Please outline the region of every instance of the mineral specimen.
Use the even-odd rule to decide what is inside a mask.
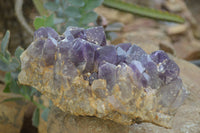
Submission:
[[[149,55],[137,45],[132,45],[128,43],[123,43],[115,46],[106,44],[106,38],[102,27],[98,27],[86,29],[75,27],[68,27],[62,35],[58,35],[52,28],[41,28],[35,32],[33,42],[21,56],[22,70],[19,76],[19,82],[23,84],[30,85],[36,88],[51,99],[55,105],[64,111],[69,112],[74,115],[91,116],[95,116],[104,119],[109,119],[122,124],[127,125],[137,122],[149,122],[166,127],[170,127],[170,121],[177,109],[183,102],[186,96],[186,89],[182,86],[182,81],[179,77],[179,68],[175,62],[169,58],[165,52],[161,51],[155,51]]]

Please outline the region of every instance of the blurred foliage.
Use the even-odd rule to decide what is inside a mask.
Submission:
[[[55,29],[54,22],[54,15],[53,14],[47,17],[45,16],[40,17],[36,17],[35,21],[34,22],[34,26],[36,30],[40,28],[41,27],[54,27]]]
[[[46,113],[42,115],[44,118],[44,120],[47,120],[48,112],[49,108],[48,108],[43,105],[43,101],[40,99],[41,93],[34,88],[30,86],[22,85],[18,83],[18,75],[21,70],[20,68],[21,68],[20,56],[24,50],[23,48],[19,47],[15,50],[14,56],[11,55],[7,48],[8,48],[8,45],[10,36],[10,32],[8,31],[7,31],[3,39],[1,44],[0,59],[0,70],[6,72],[4,81],[5,83],[5,87],[3,91],[5,93],[12,93],[19,94],[24,97],[16,97],[3,100],[1,103],[11,101],[23,100],[24,101],[29,101],[35,104],[37,108],[35,110],[33,117],[33,125],[36,126],[38,125],[40,116],[38,112],[39,109],[43,109],[45,112]],[[34,101],[34,96],[38,97],[38,101],[40,102]]]
[[[137,5],[132,4],[124,2],[120,0],[104,0],[104,3],[103,4],[107,6],[121,10],[135,14],[147,17],[151,17],[150,18],[162,20],[175,22],[179,23],[183,23],[184,21],[185,20],[181,17],[175,14],[170,13],[168,12],[155,9],[151,9],[151,8],[144,7]]]
[[[57,31],[62,33],[66,28],[68,26],[73,26],[86,27],[91,23],[95,23],[96,20],[98,15],[93,11],[94,9],[102,4],[103,0],[56,0],[52,1],[49,1],[44,4],[44,7],[52,14],[48,17],[43,16],[41,17],[37,17],[34,22],[34,27],[37,29],[43,26],[46,27],[48,27],[46,26],[52,27],[57,30]]]
[[[184,22],[184,19],[178,15],[172,14],[168,12],[149,8],[136,5],[124,2],[120,0],[50,0],[45,3],[43,8],[40,4],[43,3],[39,0],[33,0],[38,10],[42,16],[43,17],[38,17],[36,18],[34,23],[35,29],[37,29],[42,26],[47,27],[47,26],[52,27],[61,33],[65,30],[67,26],[71,26],[86,27],[91,23],[95,23],[98,15],[94,12],[94,9],[99,6],[103,3],[106,7],[107,6],[135,14],[156,19],[175,22],[182,23]],[[46,15],[46,12],[50,13],[51,15],[47,17],[42,15]],[[44,6],[47,10],[47,11],[44,8]]]

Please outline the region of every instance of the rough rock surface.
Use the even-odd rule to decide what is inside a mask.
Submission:
[[[22,66],[22,70],[19,76],[19,82],[23,84],[30,85],[36,88],[51,99],[55,105],[65,112],[69,112],[74,115],[93,116],[104,119],[108,119],[125,125],[141,122],[149,122],[166,127],[171,127],[170,121],[178,108],[183,102],[186,97],[187,93],[186,89],[182,86],[182,81],[179,76],[179,68],[175,62],[169,58],[165,52],[161,51],[155,51],[149,55],[142,49],[136,45],[132,45],[128,43],[119,44],[115,46],[106,44],[105,34],[102,27],[97,27],[88,29],[84,29],[75,27],[68,27],[64,34],[60,36],[51,28],[41,28],[34,33],[34,40],[27,50],[21,55]]]
[[[70,132],[83,133],[199,133],[200,131],[200,103],[199,105],[200,99],[200,88],[199,90],[200,82],[199,83],[200,75],[200,69],[194,65],[190,63],[177,58],[173,58],[180,67],[180,72],[181,70],[180,77],[182,78],[185,85],[189,89],[190,94],[181,107],[177,111],[176,115],[172,119],[172,129],[168,129],[149,123],[133,124],[129,126],[119,124],[109,120],[103,120],[98,118],[92,117],[87,117],[77,116],[71,115],[60,110],[59,108],[53,107],[50,112],[48,122],[48,133],[61,132],[66,133]]]

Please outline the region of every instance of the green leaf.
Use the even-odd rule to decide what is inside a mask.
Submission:
[[[4,100],[0,102],[0,104],[6,102],[15,101],[24,100],[23,97],[15,97],[13,98],[9,98]]]
[[[52,100],[49,99],[49,106],[50,108],[53,104]]]
[[[1,47],[1,51],[3,54],[4,56],[7,49],[10,36],[10,32],[11,31],[7,30],[5,35],[3,39],[2,38]]]
[[[72,6],[81,7],[85,5],[84,1],[82,0],[68,0],[68,1]],[[91,1],[92,1],[93,0],[91,0]]]
[[[31,95],[31,96],[35,95],[33,96],[39,97],[43,94],[37,90],[36,89],[32,87],[31,90],[32,90]]]
[[[51,11],[57,11],[59,7],[59,5],[54,2],[46,2],[44,5],[45,8]]]
[[[12,79],[17,80],[18,79],[18,75],[20,71],[21,70],[19,70],[11,72],[11,75]]]
[[[10,93],[11,91],[10,90],[10,86],[9,88],[10,84],[9,82],[8,85],[7,83],[3,91],[5,93]]]
[[[78,26],[78,25],[77,21],[73,19],[69,19],[67,22],[66,26]]]
[[[36,30],[40,28],[41,27],[54,27],[54,18],[53,14],[47,17],[43,16],[44,17],[36,17],[36,19],[34,21],[34,26]]]
[[[40,112],[39,108],[36,108],[33,114],[32,121],[32,125],[36,127],[38,127],[39,124]]]
[[[50,109],[49,108],[45,108],[42,113],[41,116],[43,119],[43,120],[47,122],[48,118],[48,116]]]
[[[16,94],[20,94],[20,90],[21,90],[18,85],[16,81],[14,80],[12,80],[9,87],[11,92]]]
[[[78,8],[77,7],[73,7],[71,6],[65,9],[65,14],[69,17],[76,18],[80,18],[81,16],[81,15]]]
[[[11,82],[12,76],[11,78],[11,73],[9,72],[8,71],[5,75],[5,84],[7,84]]]
[[[84,7],[85,11],[91,11],[95,8],[99,6],[103,3],[104,0],[87,0],[87,2]]]
[[[16,71],[16,69],[20,66],[20,62],[14,57],[11,59],[6,59],[6,57],[5,58],[4,56],[0,54],[0,70],[8,72],[15,71]],[[7,57],[7,58],[11,58],[9,57]],[[7,51],[6,52],[7,54]]]
[[[34,26],[36,30],[39,29],[39,28],[44,26],[44,20],[45,22],[44,17],[36,17],[34,21]]]
[[[26,90],[26,94],[29,100],[31,100],[32,94],[31,96],[32,88],[28,86],[24,86],[23,84],[23,88],[27,89]]]
[[[15,71],[19,68],[20,64],[19,60],[15,57],[13,57],[11,61],[12,62],[10,62],[8,67],[10,68],[8,68],[9,70],[10,71]]]
[[[27,86],[21,85],[20,88],[20,94],[24,96],[25,98],[26,99],[30,101],[31,99],[31,88]]]
[[[89,23],[97,21],[96,20],[98,15],[94,12],[92,11],[88,13],[84,15],[83,15],[80,21],[80,23],[84,25],[88,25]]]
[[[12,57],[9,51],[7,50],[6,49],[4,56],[8,61],[11,60],[11,56]]]
[[[9,62],[4,56],[0,54],[0,70],[5,71],[9,72],[7,71],[9,71],[9,67],[7,66],[9,66]]]
[[[54,25],[54,15],[53,14],[47,17],[46,18],[44,25],[45,24],[44,26],[47,27],[52,27],[53,29]]]
[[[40,104],[34,101],[31,101],[38,107],[36,108],[45,109],[46,107],[42,104]]]
[[[65,19],[61,18],[54,18],[54,23],[55,25],[58,24],[66,22],[65,21]]]
[[[15,51],[15,56],[20,62],[20,56],[24,51],[25,50],[21,47],[19,45]]]
[[[110,7],[118,9],[124,11],[136,14],[143,16],[149,17],[151,18],[158,19],[162,20],[175,22],[182,23],[184,22],[184,19],[181,17],[177,15],[169,13],[169,12],[162,11],[154,9],[152,9],[136,5],[127,3],[125,2],[123,2],[119,0],[104,0],[103,4]]]
[[[31,96],[32,96],[38,92],[36,89],[32,87],[31,90]]]

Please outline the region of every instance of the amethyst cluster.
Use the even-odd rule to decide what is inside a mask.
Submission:
[[[50,65],[54,65],[56,60],[55,55],[57,51],[63,56],[62,61],[73,63],[78,70],[83,74],[90,72],[92,77],[84,77],[89,80],[100,79],[106,79],[108,87],[111,90],[114,84],[116,83],[117,69],[124,69],[120,67],[129,67],[132,69],[134,78],[137,82],[139,87],[149,87],[153,89],[157,89],[161,86],[169,84],[175,80],[181,80],[178,78],[179,72],[179,68],[175,62],[169,58],[167,54],[163,51],[159,50],[154,52],[149,55],[141,48],[136,45],[132,45],[129,43],[123,43],[116,45],[107,45],[104,30],[102,27],[98,27],[87,29],[80,28],[74,27],[68,27],[63,36],[59,36],[57,32],[50,28],[41,28],[34,33],[34,39],[38,39],[38,48],[42,51],[44,47],[44,57],[47,66]],[[45,41],[41,38],[48,38]]]
[[[22,71],[19,76],[19,81],[23,84],[31,85],[35,87],[50,98],[51,98],[55,105],[59,107],[64,111],[77,115],[83,115],[96,116],[105,119],[109,119],[124,124],[131,124],[138,121],[146,121],[167,127],[169,121],[174,114],[176,110],[182,103],[186,96],[186,91],[182,85],[182,81],[179,77],[179,73],[180,71],[178,65],[172,60],[168,56],[165,52],[160,50],[154,52],[149,55],[141,48],[136,45],[133,45],[129,43],[123,43],[116,45],[107,45],[104,30],[102,27],[97,27],[86,29],[75,27],[68,27],[62,35],[58,35],[57,32],[50,28],[41,28],[36,31],[34,35],[34,41],[25,52],[21,55],[22,67]]]

